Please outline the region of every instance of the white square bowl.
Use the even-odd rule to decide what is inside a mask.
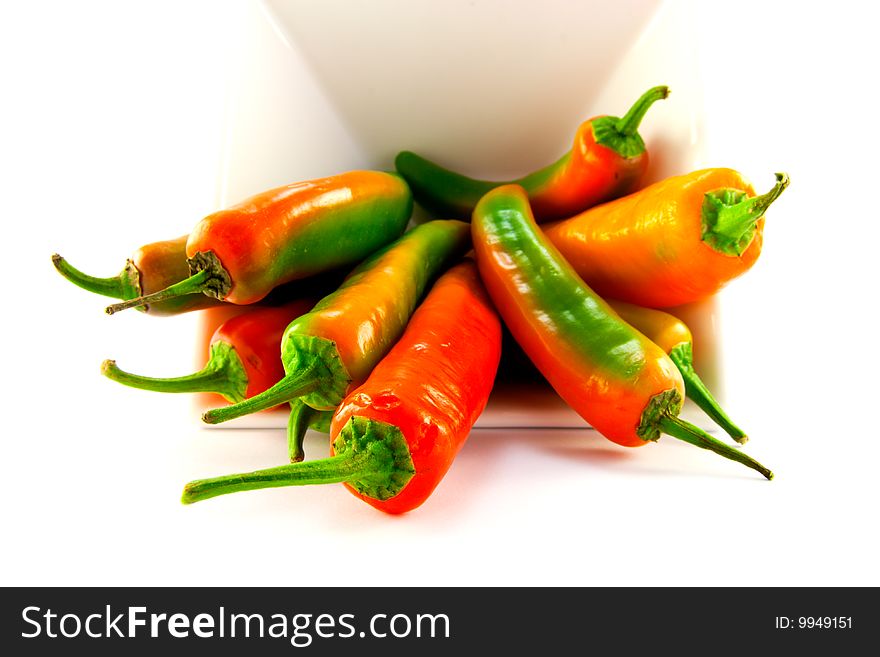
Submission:
[[[225,207],[265,188],[358,168],[393,169],[394,154],[403,149],[414,150],[470,175],[500,179],[516,177],[555,160],[569,148],[579,123],[597,114],[621,115],[644,90],[660,83],[671,87],[672,95],[651,109],[641,129],[651,157],[648,182],[708,165],[704,88],[697,39],[682,38],[696,33],[702,15],[692,1],[626,0],[617,3],[552,1],[524,2],[449,0],[445,2],[378,0],[368,3],[267,0],[241,4],[228,45],[225,129],[217,205]],[[500,381],[477,427],[583,427],[587,425],[547,387]],[[713,299],[675,310],[694,332],[696,365],[707,384],[722,397],[717,302]],[[282,414],[266,413],[239,419],[229,426],[248,427],[283,426]],[[709,429],[706,419],[687,405],[684,416]],[[211,333],[215,319],[207,313],[202,332]]]

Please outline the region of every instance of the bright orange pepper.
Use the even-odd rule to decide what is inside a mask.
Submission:
[[[763,214],[789,183],[788,175],[777,173],[777,185],[767,194],[755,197],[753,187],[735,170],[719,168],[702,170],[666,179],[628,196],[593,208],[568,219],[542,226],[545,234],[591,288],[601,295],[653,308],[664,308],[698,301],[716,292],[729,281],[747,271],[758,258],[762,247]]]

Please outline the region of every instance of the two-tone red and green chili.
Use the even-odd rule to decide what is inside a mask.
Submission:
[[[555,390],[582,417],[607,438],[624,446],[639,446],[658,439],[662,432],[751,467],[770,479],[773,473],[750,457],[677,417],[686,391],[679,371],[663,350],[621,319],[615,311],[583,282],[535,224],[524,190],[516,185],[494,189],[479,202],[472,219],[474,250],[484,284],[512,335]]]
[[[496,186],[507,184],[517,184],[523,187],[529,198],[534,214],[538,221],[547,221],[571,216],[597,204],[633,191],[641,180],[648,167],[648,153],[638,130],[640,123],[653,103],[668,96],[669,88],[659,85],[645,92],[623,117],[603,116],[594,117],[582,123],[577,131],[572,148],[556,162],[516,180],[505,183],[474,179],[440,166],[410,151],[400,152],[395,161],[396,170],[407,180],[417,200],[428,209],[444,216],[468,219],[480,198]]]
[[[199,222],[187,239],[186,254],[191,276],[158,292],[109,306],[108,313],[184,295],[202,293],[239,305],[257,302],[284,283],[357,262],[398,237],[404,231],[412,209],[412,197],[405,180],[394,174],[372,171],[353,171],[326,178],[297,183],[263,192],[237,205],[208,216]]]

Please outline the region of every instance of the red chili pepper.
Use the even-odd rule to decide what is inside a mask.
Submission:
[[[270,388],[283,378],[285,374],[280,352],[281,338],[290,321],[307,312],[314,303],[308,300],[297,300],[279,307],[255,307],[224,322],[213,334],[208,361],[203,369],[193,374],[171,378],[154,378],[132,374],[119,369],[114,360],[106,360],[102,365],[102,373],[110,379],[135,388],[160,392],[182,393],[211,392],[220,394],[230,402],[235,403],[254,396]]]
[[[648,167],[648,153],[637,129],[646,112],[655,101],[666,98],[669,92],[666,86],[658,86],[649,90],[640,97],[624,117],[600,116],[592,118],[582,124],[577,131],[572,149],[556,162],[517,180],[506,183],[472,179],[444,168],[410,151],[402,151],[395,160],[396,169],[408,182],[417,200],[427,208],[445,216],[468,219],[480,198],[491,189],[504,184],[520,184],[527,192],[535,217],[540,221],[564,218],[597,204],[630,192],[636,188]]]
[[[558,394],[591,425],[609,439],[621,445],[634,447],[658,440],[662,432],[741,463],[772,479],[772,473],[758,462],[678,417],[685,389],[681,375],[664,351],[621,319],[608,304],[583,282],[535,224],[524,190],[514,185],[495,189],[480,200],[472,219],[473,246],[483,282],[510,332]]]
[[[237,205],[205,217],[196,226],[187,240],[186,253],[192,276],[161,291],[109,306],[109,314],[128,308],[199,292],[242,306],[259,301],[281,284],[362,260],[403,233],[412,210],[412,196],[405,182],[398,175],[373,171],[354,171],[327,178],[292,184],[258,194]]]
[[[787,174],[776,174],[777,183],[768,193],[756,197],[752,187],[739,173],[730,169],[707,169],[669,178],[625,197],[588,210],[568,219],[542,226],[544,232],[584,281],[601,295],[648,307],[665,308],[698,301],[716,292],[729,281],[747,271],[758,258],[762,247],[763,216],[767,209],[790,183]]]
[[[500,323],[482,287],[474,264],[466,261],[442,276],[413,316],[403,336],[362,385],[348,395],[334,415],[331,430],[333,457],[283,466],[249,473],[196,481],[187,485],[181,501],[189,503],[232,492],[282,486],[343,482],[360,498],[380,510],[395,514],[410,511],[424,502],[445,474],[488,400],[500,357]]]

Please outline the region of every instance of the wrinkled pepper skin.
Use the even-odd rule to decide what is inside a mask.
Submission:
[[[373,171],[353,171],[326,178],[291,184],[258,194],[237,205],[210,215],[197,224],[187,240],[186,251],[193,274],[203,266],[198,254],[212,253],[229,277],[228,290],[218,290],[218,297],[236,304],[251,304],[263,298],[274,288],[286,282],[359,261],[402,234],[412,212],[412,196],[405,182],[397,175]]]
[[[624,117],[596,116],[582,123],[578,129],[571,150],[556,162],[517,180],[507,183],[476,180],[446,169],[412,152],[402,151],[395,160],[396,169],[408,182],[417,200],[426,207],[445,216],[468,219],[480,198],[493,188],[505,184],[518,184],[526,190],[536,220],[540,222],[564,218],[600,203],[633,191],[644,176],[649,162],[648,153],[637,130],[643,116],[654,102],[668,96],[668,87],[651,88],[638,100]]]
[[[262,488],[342,482],[357,496],[384,513],[399,514],[413,510],[427,499],[444,476],[486,404],[493,385],[501,353],[501,329],[499,320],[485,293],[473,262],[462,263],[441,276],[414,314],[402,337],[362,384],[345,398],[331,421],[332,453],[331,457],[252,472],[195,481],[186,486],[181,500],[186,504],[225,494]]]
[[[630,195],[593,208],[568,219],[542,226],[545,234],[586,283],[600,295],[654,308],[666,308],[702,300],[751,268],[761,253],[764,221],[763,212],[788,183],[786,177],[767,195],[756,197],[752,187],[737,171],[717,167],[666,179]],[[749,203],[762,202],[761,213],[751,213],[741,227],[741,253],[719,251],[707,239],[714,231],[704,221],[704,213],[710,209],[710,200],[724,190],[741,195],[743,199],[729,207],[734,211],[755,208]]]
[[[577,275],[542,234],[532,218],[526,194],[519,186],[504,186],[491,191],[477,204],[472,221],[472,238],[482,280],[510,332],[558,394],[591,425],[609,439],[624,446],[642,446],[647,440],[637,433],[646,410],[654,398],[666,393],[670,398],[669,406],[677,412],[684,395],[684,383],[673,363],[661,349],[621,320],[606,302],[581,282]]]
[[[474,262],[466,262],[456,266],[441,277],[413,316],[403,336],[391,351],[375,368],[365,383],[348,395],[334,415],[331,425],[331,436],[335,439],[346,431],[351,418],[356,417],[396,427],[402,434],[408,447],[414,470],[412,478],[396,495],[384,500],[373,497],[349,483],[348,489],[369,504],[387,513],[396,514],[407,512],[421,505],[430,495],[448,470],[486,404],[493,385],[501,354],[501,330],[499,320],[484,290]]]
[[[512,335],[562,399],[605,437],[623,446],[637,447],[666,434],[750,467],[771,480],[774,474],[758,462],[678,417],[685,393],[684,380],[669,355],[625,321],[581,279],[541,231],[532,216],[525,191],[520,186],[505,186],[495,189],[478,202],[471,221],[474,251],[484,285]]]
[[[136,250],[117,277],[98,278],[87,275],[72,267],[61,256],[53,255],[53,262],[60,273],[71,282],[89,291],[122,300],[128,300],[160,291],[189,277],[190,273],[186,253],[187,234],[176,239],[160,241],[145,245]],[[151,316],[168,316],[218,306],[222,301],[199,293],[194,293],[139,306],[139,310]]]

